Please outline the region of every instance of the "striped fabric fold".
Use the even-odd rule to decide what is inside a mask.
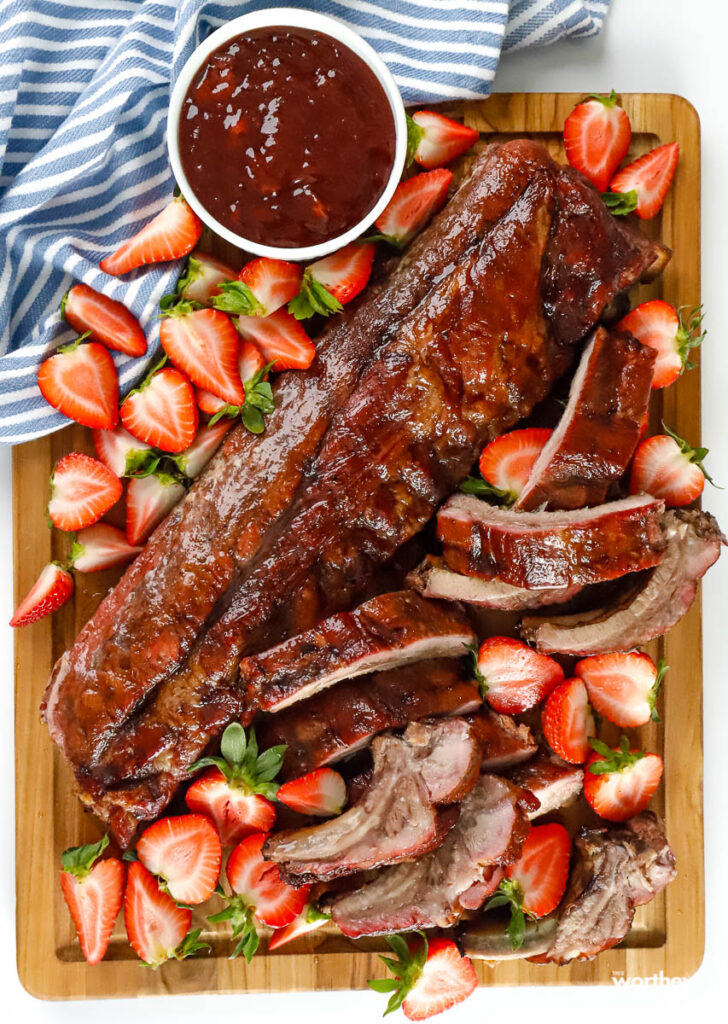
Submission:
[[[97,263],[167,204],[174,185],[166,151],[166,114],[171,84],[196,45],[225,21],[251,10],[282,5],[256,0],[3,0],[0,30],[0,443],[16,443],[59,429],[69,421],[46,405],[36,385],[37,364],[58,346],[74,338],[58,314],[63,293],[79,279],[130,306],[150,338],[150,356],[140,361],[115,353],[122,392],[139,380],[158,347],[157,303],[179,274],[178,264],[161,265],[116,279],[101,273]],[[406,102],[435,102],[459,97],[476,98],[488,95],[501,52],[599,33],[609,0],[387,0],[288,0],[286,6],[315,9],[339,18],[369,41],[392,69]]]

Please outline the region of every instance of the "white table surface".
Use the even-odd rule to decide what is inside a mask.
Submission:
[[[725,39],[728,32],[728,6],[721,0],[612,0],[612,10],[600,39],[531,51],[504,59],[496,79],[499,91],[662,91],[684,95],[696,106],[702,121],[703,171],[703,298],[709,335],[703,351],[703,440],[711,450],[707,464],[715,480],[728,484],[728,306],[724,249],[728,235],[728,151],[725,90]],[[440,1019],[450,1023],[496,1018],[523,1020],[530,1011],[539,1022],[597,1015],[601,1020],[618,1013],[658,1014],[668,1020],[721,1005],[725,971],[725,918],[728,913],[726,762],[724,752],[728,697],[725,638],[728,603],[728,552],[706,578],[703,591],[705,615],[705,805],[707,877],[708,881],[706,955],[700,971],[683,985],[591,989],[478,990],[467,1002]],[[247,1019],[278,1022],[346,1019],[347,1024],[375,1021],[383,1011],[383,997],[370,992],[255,996],[177,997],[78,1003],[43,1003],[32,998],[20,987],[15,967],[13,736],[13,670],[11,630],[4,626],[11,614],[11,482],[9,450],[0,447],[0,527],[6,567],[0,591],[0,659],[4,670],[0,698],[0,833],[6,837],[0,848],[0,927],[4,937],[0,973],[2,1001],[11,1019],[25,1022],[128,1022],[132,1014],[136,1024],[173,1015],[178,1024],[244,1014]],[[728,531],[728,492],[706,487],[705,503]],[[680,685],[680,679],[670,678],[669,685]]]

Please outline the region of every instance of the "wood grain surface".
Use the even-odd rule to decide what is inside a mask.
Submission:
[[[375,953],[383,948],[382,940],[352,941],[323,929],[269,955],[265,942],[251,964],[227,960],[232,946],[224,925],[206,931],[213,950],[190,961],[168,963],[156,971],[142,968],[126,942],[121,916],[105,961],[93,969],[84,962],[58,884],[59,857],[64,848],[98,838],[102,830],[74,796],[71,774],[40,721],[39,704],[52,665],[73,640],[118,574],[78,575],[75,599],[53,616],[17,632],[15,652],[17,948],[20,980],[36,997],[76,999],[171,993],[356,989],[384,973]],[[703,875],[701,610],[699,597],[688,615],[666,638],[648,647],[653,656],[665,658],[670,668],[660,708],[663,723],[641,729],[640,743],[665,755],[665,779],[652,805],[666,816],[669,838],[676,855],[679,875],[662,896],[638,911],[632,931],[622,945],[592,961],[559,968],[512,962],[490,967],[481,963],[475,965],[482,985],[605,984],[616,978],[692,975],[702,959],[704,936],[704,879]],[[634,302],[657,296],[677,305],[700,303],[700,148],[698,115],[686,100],[672,95],[634,94],[621,97],[633,125],[632,156],[663,142],[678,141],[681,149],[677,176],[660,216],[645,227],[674,249],[674,258],[658,282],[634,290]],[[47,526],[45,511],[51,467],[69,450],[89,450],[90,432],[78,427],[73,427],[15,449],[13,467],[15,600],[23,597],[46,561],[67,555],[68,539]],[[541,139],[562,160],[561,130],[566,116],[580,96],[569,94],[500,94],[483,101],[448,106],[489,140],[527,135]],[[695,444],[700,438],[700,370],[696,369],[653,398],[652,431],[659,430],[660,420]],[[197,926],[204,926],[205,906],[195,914]],[[618,730],[608,726],[603,736],[615,741]],[[227,247],[214,246],[220,255],[231,256]]]

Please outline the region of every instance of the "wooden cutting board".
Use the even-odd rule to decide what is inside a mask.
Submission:
[[[248,966],[242,958],[229,962],[230,940],[223,927],[206,933],[213,947],[210,955],[168,964],[156,971],[142,969],[126,941],[120,918],[105,962],[91,969],[82,958],[57,880],[61,852],[67,847],[99,838],[101,826],[84,811],[72,791],[71,774],[39,720],[39,703],[53,663],[70,644],[117,576],[104,573],[77,577],[76,598],[55,615],[17,633],[15,646],[17,934],[19,976],[26,989],[36,997],[73,999],[170,993],[357,989],[384,972],[374,953],[384,948],[381,940],[350,941],[335,933],[316,932],[273,954],[262,950]],[[668,835],[676,855],[679,875],[662,896],[638,911],[632,931],[619,948],[600,955],[595,961],[558,968],[515,961],[490,967],[478,962],[476,969],[483,985],[610,984],[613,979],[690,976],[702,962],[704,939],[704,877],[703,873],[701,608],[699,597],[688,615],[666,638],[648,647],[654,657],[664,657],[670,669],[661,706],[662,724],[643,728],[638,743],[665,755],[665,780],[652,805],[666,816]],[[664,275],[655,284],[635,289],[634,302],[657,296],[677,305],[700,303],[700,147],[698,114],[686,100],[672,95],[636,94],[621,97],[633,125],[632,156],[663,142],[678,141],[681,151],[679,170],[660,217],[645,226],[676,252]],[[89,450],[89,432],[76,426],[17,448],[14,453],[14,563],[16,600],[26,593],[44,563],[67,555],[67,538],[47,528],[45,514],[50,472],[59,457],[71,449]],[[580,96],[571,94],[500,94],[483,101],[449,106],[491,141],[526,135],[542,139],[557,158],[564,159],[560,133],[566,116]],[[666,391],[654,394],[651,427],[656,432],[661,421],[695,444],[700,436],[700,370],[695,369]],[[616,730],[605,730],[605,739],[616,740]],[[205,925],[202,913],[197,913],[194,927]]]

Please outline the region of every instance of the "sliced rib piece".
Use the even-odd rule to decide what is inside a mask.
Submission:
[[[660,561],[665,545],[660,520],[665,503],[648,495],[637,495],[589,509],[553,512],[515,512],[498,508],[471,496],[459,494],[452,497],[438,513],[438,536],[442,542],[445,561],[452,570],[469,575],[498,578],[512,585],[536,589],[583,585],[613,579],[638,570],[653,567]]]
[[[477,713],[468,716],[467,719],[480,745],[482,757],[481,767],[487,771],[499,771],[516,765],[532,757],[537,752],[537,745],[529,728],[524,724],[517,724],[510,716],[497,713],[491,710],[483,709]]]
[[[517,611],[564,603],[581,591],[581,586],[536,590],[513,586],[495,579],[485,579],[459,574],[447,568],[443,559],[429,554],[422,563],[408,575],[406,582],[425,597],[446,599],[506,611]]]
[[[545,756],[540,756],[509,772],[509,777],[515,784],[532,793],[539,800],[539,807],[528,815],[531,820],[549,813],[571,803],[582,792],[584,772],[581,767],[566,764]]]
[[[313,881],[324,881],[424,854],[440,844],[457,819],[457,814],[437,812],[436,806],[459,800],[473,787],[478,776],[480,761],[479,749],[467,723],[461,719],[448,719],[430,723],[412,723],[402,737],[385,736],[375,739],[372,745],[374,768],[371,784],[359,802],[337,817],[321,824],[296,830],[278,832],[268,839],[264,848],[265,857],[278,864],[281,876],[296,886]]]
[[[695,510],[670,510],[663,521],[667,546],[661,562],[635,590],[631,589],[627,597],[620,603],[588,612],[545,619],[530,616],[523,619],[521,629],[523,636],[534,642],[539,650],[548,653],[564,653],[583,656],[631,650],[663,634],[678,622],[693,604],[699,580],[718,558],[725,540],[715,519],[708,513]]]
[[[517,860],[529,828],[526,812],[534,807],[534,798],[506,780],[494,775],[484,774],[462,802],[459,821],[439,848],[413,862],[404,863],[381,870],[375,879],[354,892],[334,897],[330,905],[334,924],[347,936],[374,935],[425,928],[450,926],[461,916],[463,909],[459,898],[470,891],[474,884],[485,880],[487,869],[495,865],[504,866]],[[466,900],[471,902],[472,891]]]
[[[525,921],[525,931],[523,943],[517,950],[513,950],[507,931],[508,918],[494,912],[490,912],[460,926],[458,938],[464,952],[469,957],[489,961],[512,960],[532,957],[546,952],[553,942],[557,928],[557,920],[555,916],[549,916],[535,920],[527,917]]]
[[[295,702],[308,698],[343,679],[350,679],[366,673],[399,667],[428,658],[461,657],[466,644],[474,643],[476,637],[471,625],[460,610],[444,603],[428,602],[411,591],[399,591],[374,597],[351,612],[338,613],[314,627],[260,654],[242,659],[240,667],[240,682],[250,706],[273,712],[282,710]]]
[[[574,867],[558,919],[556,935],[547,952],[539,958],[540,962],[563,964],[575,959],[587,960],[614,946],[625,937],[631,927],[636,907],[649,902],[676,876],[675,859],[665,837],[664,826],[652,812],[644,812],[626,822],[624,826],[599,829],[583,829],[575,844],[579,860]]]
[[[558,425],[542,450],[514,507],[519,510],[553,509],[577,509],[602,503],[606,498],[609,487],[623,476],[637,445],[650,397],[656,352],[625,333],[609,332],[600,326],[586,346],[571,385],[568,402]]]
[[[262,716],[256,723],[261,749],[283,743],[287,747],[281,776],[285,779],[296,778],[318,767],[335,762],[368,744],[372,737],[384,730],[402,728],[411,722],[434,716],[462,715],[479,707],[481,700],[475,681],[464,679],[458,662],[449,659],[424,662],[338,684],[335,689],[323,691],[312,698],[273,715]]]

